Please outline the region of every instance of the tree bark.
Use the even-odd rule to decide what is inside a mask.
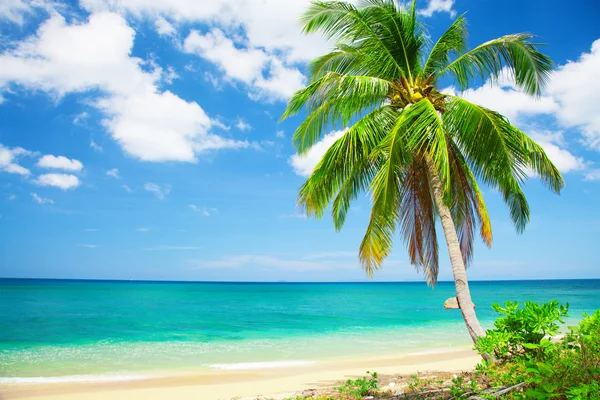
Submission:
[[[477,343],[477,338],[486,335],[477,319],[470,293],[467,279],[465,263],[462,256],[455,225],[449,207],[445,204],[443,196],[443,186],[435,167],[431,161],[426,161],[430,183],[433,191],[434,199],[438,212],[440,218],[446,241],[454,278],[458,303],[468,331],[474,343]]]

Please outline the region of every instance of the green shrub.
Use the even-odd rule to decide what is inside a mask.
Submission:
[[[340,392],[340,394],[346,398],[355,399],[359,400],[363,397],[370,395],[376,395],[378,391],[378,376],[376,372],[371,373],[367,371],[368,376],[353,380],[349,379],[343,384],[335,389]]]
[[[492,304],[492,308],[503,316],[494,321],[494,329],[486,331],[486,337],[480,338],[476,347],[480,353],[493,355],[499,363],[520,357],[533,358],[537,357],[547,349],[547,345],[541,343],[550,341],[547,336],[554,337],[559,331],[564,317],[568,316],[568,305],[559,305],[558,301],[553,301],[540,305],[533,302],[526,302],[523,308],[519,308],[519,303],[508,301],[503,307],[496,303]]]
[[[511,386],[521,382],[526,383],[522,391],[510,394],[510,398],[521,399],[600,399],[600,330],[600,309],[590,316],[584,314],[584,319],[575,327],[570,327],[567,333],[559,342],[551,338],[559,333],[563,318],[567,316],[568,306],[559,305],[557,300],[540,305],[529,302],[519,309],[519,303],[507,302],[503,308],[495,304],[494,309],[502,315],[496,322],[493,329],[487,331],[486,336],[478,341],[476,348],[479,352],[495,355],[496,362],[485,362],[477,367],[477,371],[487,379],[489,386],[496,387]]]

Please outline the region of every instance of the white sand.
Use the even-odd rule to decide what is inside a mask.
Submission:
[[[157,400],[161,399],[174,400],[229,400],[233,398],[254,399],[262,395],[278,398],[308,389],[316,389],[334,386],[338,382],[352,377],[363,376],[367,370],[376,371],[381,374],[407,374],[430,371],[464,371],[473,369],[480,359],[475,352],[467,348],[459,348],[454,351],[415,355],[391,355],[387,357],[367,358],[344,358],[305,365],[264,369],[244,370],[185,371],[180,374],[142,380],[122,382],[102,382],[98,383],[82,382],[47,384],[13,384],[0,387],[0,399],[71,400]]]

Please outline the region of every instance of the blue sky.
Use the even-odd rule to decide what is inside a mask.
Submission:
[[[290,139],[301,118],[278,122],[287,98],[303,85],[306,62],[329,48],[319,36],[302,36],[297,22],[307,0],[222,0],[200,1],[145,0],[83,0],[76,2],[8,0],[0,9],[0,277],[124,279],[296,281],[365,280],[356,253],[368,218],[369,200],[365,195],[357,201],[342,232],[335,232],[330,220],[304,219],[295,208],[296,193],[304,178],[338,133],[331,132],[304,158],[296,157]],[[457,13],[468,12],[471,46],[507,33],[534,32],[558,66],[546,95],[536,101],[525,96],[507,82],[496,88],[486,85],[471,88],[462,95],[501,112],[541,143],[567,180],[563,195],[550,194],[534,176],[526,187],[533,215],[525,234],[516,235],[499,195],[489,188],[484,192],[493,223],[494,245],[490,250],[479,244],[469,274],[472,279],[598,278],[597,245],[600,234],[600,111],[600,6],[595,0],[543,1],[421,0],[419,10],[434,39],[444,30]],[[376,280],[423,280],[409,264],[401,238]],[[451,279],[445,246],[439,249],[443,257],[440,279]]]

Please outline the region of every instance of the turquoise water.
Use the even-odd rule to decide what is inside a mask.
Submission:
[[[422,283],[194,283],[36,280],[16,280],[0,279],[0,379],[19,378],[112,374],[118,376],[155,373],[159,371],[203,368],[242,369],[317,362],[325,359],[358,354],[411,353],[446,349],[470,343],[459,310],[443,310],[444,299],[454,295],[454,284],[442,282],[433,290]],[[494,301],[517,300],[547,301],[553,299],[571,303],[571,320],[579,319],[582,313],[600,308],[600,280],[473,282],[471,288],[478,315],[484,326],[490,326],[496,315],[489,307]]]

